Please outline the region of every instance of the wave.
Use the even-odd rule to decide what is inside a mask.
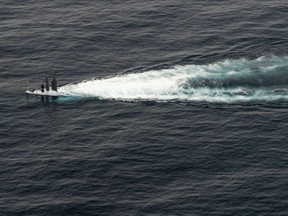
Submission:
[[[252,60],[245,59],[231,60],[226,60],[204,65],[193,65],[177,66],[167,69],[157,70],[153,70],[141,73],[133,73],[96,80],[83,81],[76,84],[70,84],[60,87],[58,91],[60,95],[66,95],[84,97],[96,97],[100,99],[109,99],[129,101],[145,100],[162,101],[192,101],[223,102],[256,101],[263,101],[288,100],[288,56],[280,57],[273,56],[271,57],[262,57]]]

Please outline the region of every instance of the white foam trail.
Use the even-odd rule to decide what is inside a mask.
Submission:
[[[157,70],[153,70],[142,73],[134,73],[97,80],[84,81],[77,84],[71,84],[60,87],[58,91],[60,95],[66,95],[84,97],[96,97],[102,99],[112,99],[129,101],[144,100],[167,101],[193,101],[226,102],[249,101],[260,100],[267,101],[284,100],[288,100],[288,57],[277,57],[263,57],[253,60],[239,59],[241,60],[227,60],[206,65],[197,65],[177,66],[169,69]]]

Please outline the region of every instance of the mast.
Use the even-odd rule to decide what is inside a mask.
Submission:
[[[49,91],[50,89],[48,79],[46,76],[46,91]]]

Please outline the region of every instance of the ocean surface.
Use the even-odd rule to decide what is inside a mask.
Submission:
[[[288,0],[211,0],[207,1],[193,0],[126,0],[100,0],[90,1],[63,0],[37,1],[1,0],[0,5],[0,216],[30,215],[124,215],[288,215]],[[59,86],[57,98],[26,95],[25,91],[39,89],[47,76],[50,81],[55,77]]]

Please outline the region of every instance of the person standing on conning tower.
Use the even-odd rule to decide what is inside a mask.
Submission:
[[[52,90],[57,91],[57,80],[54,78],[51,83],[52,89]]]
[[[46,76],[46,91],[49,91],[50,90],[49,85],[48,78]]]
[[[41,92],[44,93],[44,84],[42,84],[41,87]]]

